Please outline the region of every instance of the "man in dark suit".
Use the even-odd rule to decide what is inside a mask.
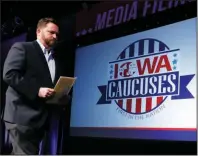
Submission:
[[[44,18],[38,21],[36,33],[37,35],[37,40],[32,42],[25,42],[15,43],[11,48],[9,52],[5,61],[3,72],[3,80],[8,84],[8,88],[6,94],[6,103],[5,107],[4,116],[5,125],[10,135],[11,140],[13,148],[13,154],[38,154],[39,150],[39,145],[43,137],[47,127],[49,117],[48,104],[45,103],[47,99],[54,95],[54,91],[53,88],[57,81],[60,75],[60,70],[58,62],[54,56],[55,52],[53,48],[57,41],[59,32],[59,28],[56,22],[53,18]]]

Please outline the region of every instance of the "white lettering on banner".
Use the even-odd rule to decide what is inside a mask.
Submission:
[[[85,28],[79,32],[76,33],[76,36],[86,35],[87,33],[91,33],[96,32],[103,29],[109,28],[116,25],[120,25],[121,24],[129,21],[134,20],[138,17],[146,17],[149,13],[151,14],[155,14],[155,13],[164,11],[168,9],[174,8],[180,5],[184,5],[187,2],[191,2],[194,0],[152,0],[154,1],[146,0],[142,2],[143,1],[134,0],[134,1],[124,5],[119,6],[116,8],[112,8],[107,11],[100,13],[98,13],[96,17],[96,21],[94,27],[90,28]],[[139,7],[138,9],[138,3],[142,3],[143,7],[142,8]],[[141,12],[140,8],[141,9],[143,10]]]
[[[176,83],[175,85],[173,81],[174,81],[177,79],[178,79],[176,75],[173,73],[174,74],[162,75],[155,75],[147,77],[135,78],[125,80],[111,81],[108,86],[108,94],[110,99],[117,98],[121,98],[124,96],[130,97],[134,97],[148,95],[153,95],[170,94],[174,93],[176,90]],[[153,84],[155,83],[159,84],[156,86]],[[127,88],[127,94],[125,89],[125,88]]]

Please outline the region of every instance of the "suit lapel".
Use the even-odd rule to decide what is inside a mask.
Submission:
[[[50,73],[48,65],[42,50],[40,46],[37,42],[38,41],[34,41],[33,43],[35,50],[35,51],[38,55],[41,61],[42,66],[40,66],[44,68],[43,72],[45,72],[42,74],[46,75],[47,80],[48,79],[51,84],[52,84],[51,76]]]
[[[55,66],[56,71],[55,69],[55,76],[54,83],[55,85],[58,80],[60,75],[60,70],[58,62],[56,56],[54,56],[55,64],[56,68]]]

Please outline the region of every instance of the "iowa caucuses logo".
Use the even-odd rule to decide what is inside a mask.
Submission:
[[[187,86],[190,82],[194,76],[194,74],[186,75],[180,75],[179,57],[179,53],[180,49],[170,49],[166,44],[159,40],[150,38],[146,38],[134,42],[124,49],[120,54],[115,61],[109,62],[108,67],[108,81],[106,85],[98,86],[99,89],[102,95],[96,104],[116,104],[120,110],[126,114],[135,116],[136,115],[145,115],[151,113],[162,105],[169,97],[171,101],[172,100],[176,100],[194,98],[193,96],[187,88]],[[146,117],[142,117],[142,119]]]

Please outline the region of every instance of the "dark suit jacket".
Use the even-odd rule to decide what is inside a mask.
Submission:
[[[46,87],[53,88],[57,81],[61,73],[60,66],[55,57],[56,71],[56,76],[54,83],[52,82],[49,69],[44,55],[42,50],[37,42],[33,41],[34,42],[25,42],[15,43],[11,48],[8,54],[4,64],[3,75],[3,80],[8,84],[8,88],[6,94],[6,103],[4,113],[4,120],[9,122],[16,123],[23,125],[29,125],[37,127],[44,125],[48,116],[47,105],[45,102],[45,100],[38,97],[39,87]]]

